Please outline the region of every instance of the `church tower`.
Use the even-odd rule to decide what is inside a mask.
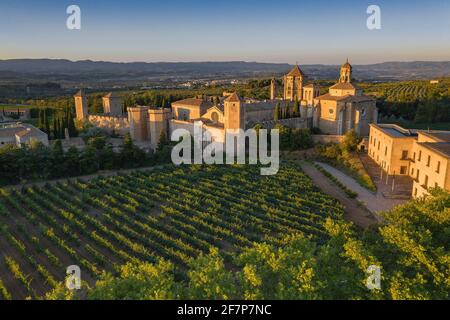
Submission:
[[[277,96],[277,86],[276,79],[274,78],[272,78],[270,86],[270,100],[275,100]]]
[[[224,100],[224,126],[225,130],[229,129],[232,130],[245,129],[245,122],[244,111],[241,98],[235,93],[230,96]]]
[[[342,83],[351,83],[352,79],[352,67],[347,58],[347,62],[343,65],[342,66],[340,72],[340,77],[339,82]]]
[[[303,100],[303,84],[306,79],[305,75],[301,70],[297,64],[288,74],[284,76],[284,94],[283,96],[284,100],[295,101],[299,101]]]
[[[77,120],[82,120],[87,119],[88,115],[88,109],[87,98],[82,88],[78,93],[74,95],[76,112],[76,116]]]

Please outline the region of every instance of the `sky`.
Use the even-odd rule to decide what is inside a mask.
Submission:
[[[113,0],[28,0],[1,0],[0,5],[0,59],[33,58],[57,58],[75,60],[85,59],[123,62],[140,61],[150,62],[161,61],[248,61],[311,64],[339,64],[348,57],[354,64],[364,64],[388,61],[439,60],[450,60],[450,0],[444,0],[335,0],[331,1],[315,0],[257,0],[165,0],[161,1]],[[66,26],[67,15],[66,10],[69,5],[78,5],[81,10],[81,30],[69,30]],[[381,30],[368,30],[366,22],[369,15],[366,11],[369,5],[378,5],[381,10]]]

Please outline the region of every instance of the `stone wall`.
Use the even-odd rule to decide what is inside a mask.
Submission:
[[[268,121],[264,121],[259,123],[260,124],[266,129],[270,129],[274,128],[277,124],[280,124],[286,127],[297,129],[304,129],[308,128],[308,119],[302,118],[291,118],[289,119],[283,119],[275,121],[275,120]]]
[[[116,133],[120,135],[126,135],[129,131],[129,122],[126,116],[116,116],[96,115],[88,115],[88,121],[93,125],[106,130],[110,132],[114,131]]]
[[[339,143],[343,141],[344,136],[340,135],[312,135],[313,142],[316,143],[328,144],[329,143]]]

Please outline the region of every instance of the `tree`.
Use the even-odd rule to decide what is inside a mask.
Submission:
[[[300,115],[300,106],[298,101],[295,101],[294,106],[293,115],[297,117],[301,116]]]
[[[167,131],[163,128],[160,133],[159,139],[157,147],[157,151],[161,151],[168,143],[166,132]]]
[[[274,114],[274,120],[277,121],[279,120],[280,116],[280,105],[278,102],[275,107]]]
[[[343,140],[341,144],[342,146],[343,151],[351,152],[356,151],[357,147],[359,143],[359,138],[355,130],[349,130],[345,135]]]

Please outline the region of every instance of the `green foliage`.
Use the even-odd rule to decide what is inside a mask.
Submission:
[[[280,138],[280,150],[304,150],[313,147],[313,142],[312,138],[311,133],[308,129],[294,129],[284,126],[278,123],[274,128],[279,130]]]

